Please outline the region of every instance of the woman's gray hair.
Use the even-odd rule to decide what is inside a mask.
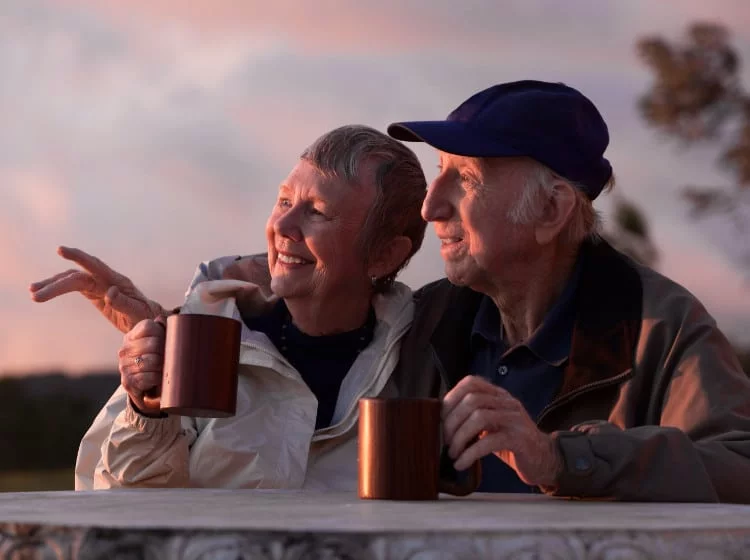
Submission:
[[[411,250],[405,260],[391,274],[373,281],[375,292],[384,292],[390,288],[396,276],[421,246],[427,223],[421,218],[421,208],[426,192],[427,185],[423,170],[414,152],[400,142],[372,128],[361,125],[348,125],[334,129],[315,140],[299,157],[312,164],[325,176],[335,177],[351,184],[361,184],[360,165],[366,161],[377,161],[375,176],[376,195],[360,234],[359,239],[366,262],[381,245],[398,236],[405,236],[411,240]]]
[[[565,241],[576,246],[585,240],[597,241],[601,238],[602,222],[600,213],[593,207],[593,203],[585,193],[584,189],[575,183],[557,174],[546,166],[534,160],[529,159],[529,168],[526,178],[526,183],[515,205],[508,213],[508,218],[512,223],[521,224],[532,223],[541,217],[544,205],[549,198],[557,195],[558,191],[554,187],[556,182],[563,181],[572,187],[575,194],[575,205],[571,219],[566,229],[563,233],[566,237]],[[602,191],[611,190],[614,186],[615,182],[613,174]]]

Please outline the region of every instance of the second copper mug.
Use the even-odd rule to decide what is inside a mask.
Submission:
[[[161,411],[173,414],[197,417],[228,417],[236,414],[236,407],[241,329],[241,323],[235,319],[218,316],[197,314],[178,314],[167,317],[164,369],[161,392]]]
[[[478,460],[470,468],[465,481],[459,483],[440,476],[441,440],[440,399],[426,398],[364,398],[359,400],[359,438],[358,442],[359,478],[359,497],[363,499],[414,500],[436,500],[440,492],[460,496],[467,495],[476,490],[481,482],[481,465]]]

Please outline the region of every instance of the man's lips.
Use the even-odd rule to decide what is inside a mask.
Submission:
[[[463,241],[463,237],[459,236],[439,235],[439,240],[440,238],[441,245],[449,245]]]

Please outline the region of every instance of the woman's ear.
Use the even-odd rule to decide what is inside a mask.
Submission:
[[[540,217],[535,224],[535,236],[536,240],[539,245],[545,245],[557,239],[569,222],[575,208],[576,202],[576,196],[572,186],[564,181],[556,181],[554,185],[554,190],[552,195],[549,199],[545,201],[543,211]]]
[[[409,255],[412,247],[412,242],[407,236],[398,236],[391,239],[380,247],[375,258],[371,260],[367,270],[368,276],[372,277],[381,278],[385,277],[396,271]]]

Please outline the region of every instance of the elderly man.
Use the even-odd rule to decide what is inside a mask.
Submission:
[[[629,500],[750,502],[750,384],[727,341],[700,302],[681,286],[620,254],[598,237],[598,219],[591,202],[613,183],[611,165],[603,156],[608,143],[608,128],[593,103],[576,90],[563,84],[522,81],[497,85],[473,95],[443,121],[393,123],[387,131],[398,140],[425,142],[439,151],[439,175],[429,187],[421,214],[435,226],[448,279],[429,284],[416,293],[417,313],[409,336],[402,346],[398,377],[403,394],[438,394],[450,387],[444,399],[444,435],[458,470],[483,457],[484,491],[542,491],[553,495]]]

